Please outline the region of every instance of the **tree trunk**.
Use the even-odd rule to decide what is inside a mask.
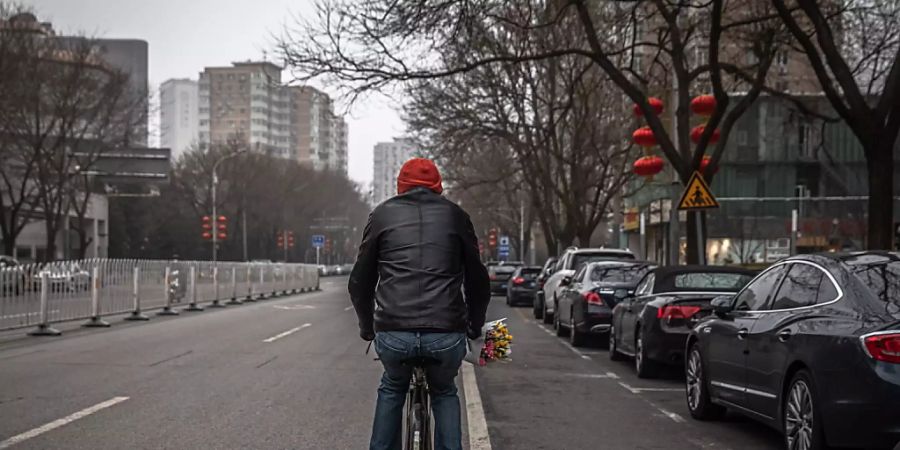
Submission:
[[[580,247],[586,247],[586,248],[591,246],[591,239],[593,232],[589,227],[585,227],[577,233],[578,237],[578,242]]]
[[[10,238],[9,236],[3,235],[3,254],[15,257],[15,252],[16,242],[15,237]]]
[[[45,220],[45,227],[46,237],[44,261],[42,262],[51,262],[56,259],[57,243],[56,245],[58,227],[53,226],[51,220]]]
[[[879,140],[874,144],[876,148],[869,151],[867,161],[869,180],[869,196],[867,208],[868,216],[867,248],[871,250],[892,250],[893,210],[894,165],[892,154],[893,142],[886,140]]]

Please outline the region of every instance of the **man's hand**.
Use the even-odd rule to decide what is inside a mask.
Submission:
[[[375,334],[373,331],[369,330],[360,330],[360,337],[365,341],[373,341],[375,338]]]
[[[470,340],[474,340],[478,339],[481,335],[481,331],[480,329],[476,329],[470,326],[467,331],[466,335]]]

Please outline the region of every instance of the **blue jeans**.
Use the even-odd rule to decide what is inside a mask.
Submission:
[[[384,373],[379,387],[370,450],[400,450],[402,446],[402,426],[405,402],[409,391],[413,368],[403,365],[402,361],[416,357],[435,358],[440,363],[425,368],[435,426],[435,450],[462,450],[460,407],[456,386],[454,381],[466,352],[466,336],[462,333],[427,333],[392,331],[376,333],[375,348],[384,367]]]

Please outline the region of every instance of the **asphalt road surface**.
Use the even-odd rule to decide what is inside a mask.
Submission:
[[[123,323],[112,317],[112,329],[76,329],[78,323],[63,328],[64,336],[56,338],[30,338],[7,334],[0,337],[0,449],[366,449],[380,368],[365,352],[345,290],[346,277],[323,279],[323,291],[138,323]],[[464,419],[474,417],[472,426],[464,422],[465,434],[479,435],[478,415],[483,410],[491,443],[474,449],[756,449],[779,448],[778,434],[737,416],[718,423],[697,423],[688,417],[677,372],[667,379],[652,381],[636,380],[628,363],[611,363],[600,346],[576,352],[529,317],[530,309],[509,309],[496,297],[489,312],[489,318],[507,317],[515,339],[512,360],[475,368],[479,395],[464,396]]]

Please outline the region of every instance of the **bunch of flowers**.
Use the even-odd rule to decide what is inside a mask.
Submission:
[[[514,336],[510,335],[504,318],[499,320],[487,323],[484,328],[484,344],[482,348],[479,360],[479,364],[483,366],[490,361],[494,361],[508,358],[511,353],[511,342]]]

